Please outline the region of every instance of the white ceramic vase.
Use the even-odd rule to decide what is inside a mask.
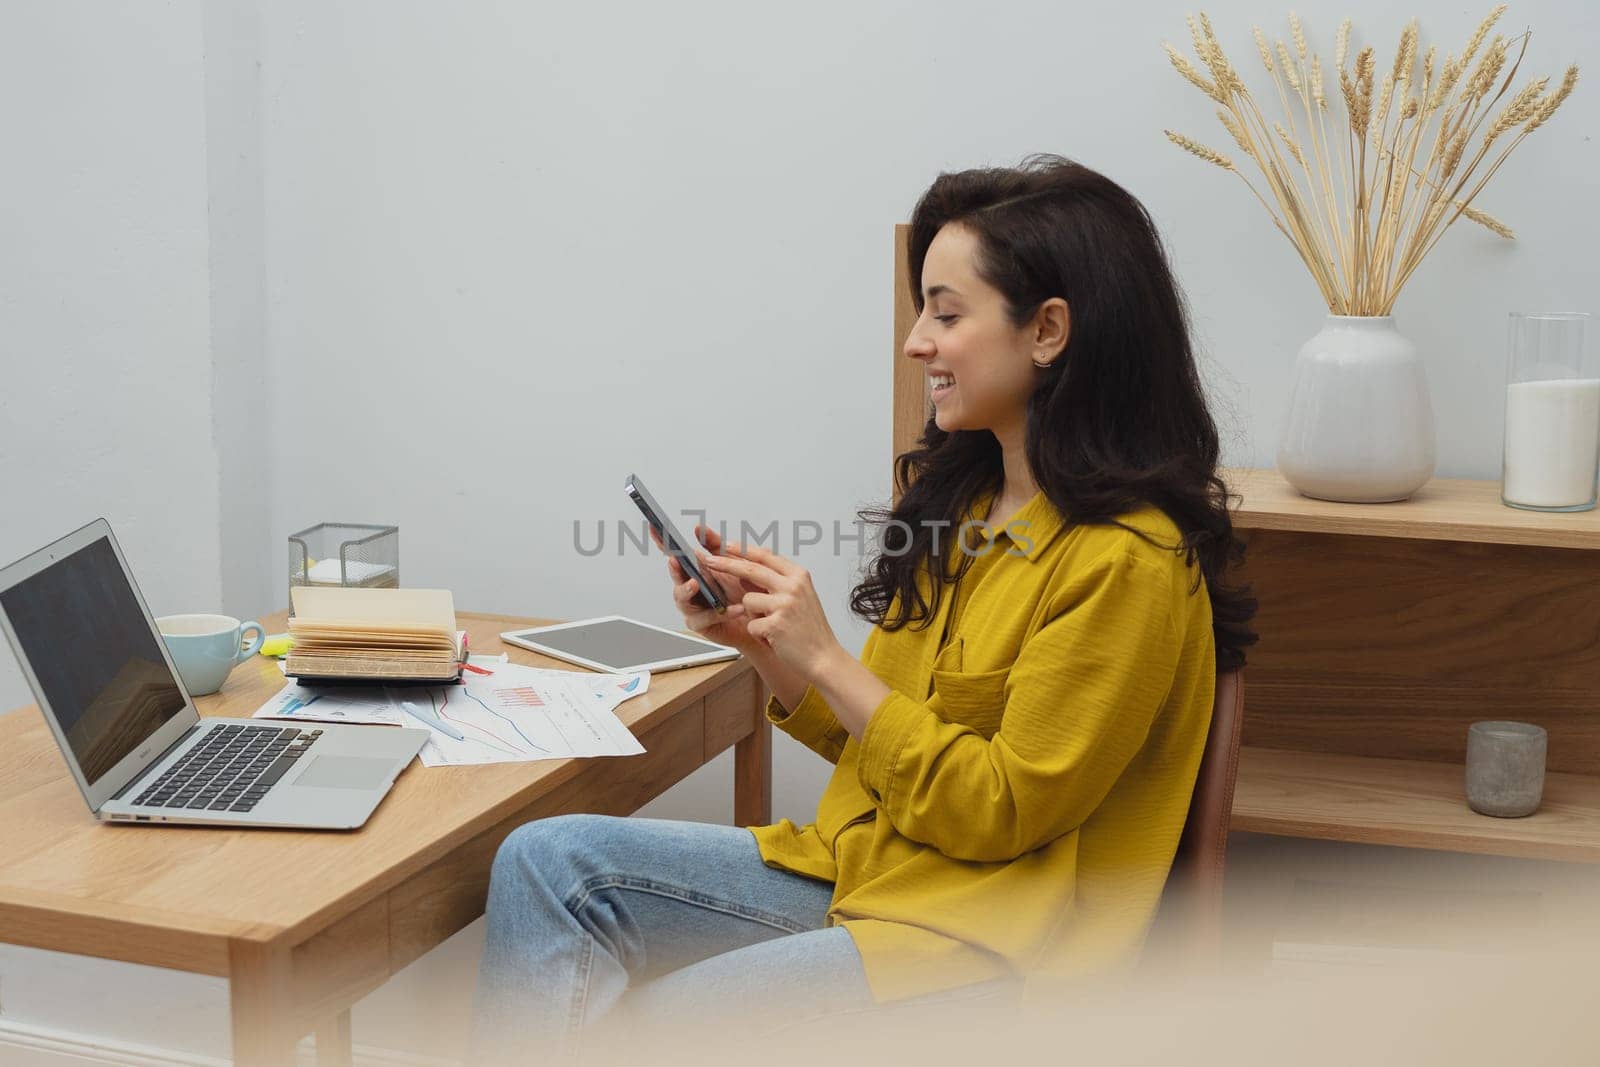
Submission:
[[[1424,367],[1413,344],[1396,330],[1393,316],[1363,317],[1329,315],[1320,331],[1299,350],[1292,391],[1276,463],[1286,480],[1304,495],[1327,500],[1366,503],[1404,500],[1431,478],[1435,464],[1434,426]]]

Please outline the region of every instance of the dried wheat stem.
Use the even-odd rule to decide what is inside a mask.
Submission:
[[[1453,206],[1464,207],[1462,215],[1507,239],[1514,239],[1514,233],[1508,226],[1483,211],[1463,205],[1462,201],[1453,201]],[[1427,179],[1426,173],[1412,167],[1410,172],[1416,176],[1418,189],[1425,184],[1433,191],[1438,191],[1440,187]],[[1416,200],[1432,204],[1434,197],[1416,197]]]
[[[1574,64],[1568,68],[1556,93],[1536,106],[1533,115],[1524,132],[1530,132],[1542,125],[1549,119],[1572,92],[1578,80],[1578,67]]]
[[[1219,87],[1199,73],[1188,60],[1169,44],[1163,44],[1172,65],[1183,77],[1209,97],[1219,103],[1226,102]]]
[[[1466,218],[1488,229],[1504,239],[1515,240],[1515,234],[1508,226],[1486,213],[1458,201],[1455,203]]]
[[[1396,276],[1389,289],[1391,303],[1399,287],[1451,222],[1462,214],[1459,210],[1447,219],[1443,217],[1450,203],[1454,202],[1488,149],[1491,139],[1484,142],[1465,166],[1461,166],[1467,141],[1473,136],[1514,80],[1526,52],[1528,35],[1523,33],[1517,59],[1492,98],[1486,97],[1508,54],[1509,43],[1497,35],[1442,123],[1434,147],[1435,154],[1440,143],[1447,145],[1440,159],[1439,181],[1397,261]],[[1476,33],[1464,55],[1471,55],[1482,36]],[[1454,188],[1446,190],[1443,185],[1459,172],[1459,177]],[[1453,73],[1458,76],[1467,65],[1464,61],[1457,64]],[[1492,14],[1479,28],[1484,32],[1496,16]]]
[[[1456,213],[1440,223],[1436,219],[1425,244],[1420,244],[1405,273],[1396,284],[1396,291],[1438,242],[1453,221],[1471,207],[1472,202],[1513,151],[1534,128],[1555,111],[1571,92],[1577,81],[1577,66],[1569,67],[1557,92],[1540,104],[1533,119],[1521,129],[1490,166],[1470,192],[1463,196],[1455,195],[1462,188],[1460,183],[1447,202],[1456,207]],[[1473,169],[1469,167],[1465,175],[1469,177]],[[1545,104],[1552,101],[1552,105],[1547,108]],[[1542,112],[1544,119],[1538,118]]]
[[[1475,170],[1477,161],[1486,153],[1482,147],[1474,161],[1464,171],[1461,179],[1450,194],[1450,203],[1460,205],[1455,214],[1443,223],[1417,258],[1418,263],[1438,241],[1449,224],[1464,212],[1513,151],[1531,131],[1553,114],[1570,93],[1577,82],[1577,69],[1575,65],[1568,68],[1561,87],[1548,100],[1548,108],[1543,103],[1536,111],[1535,118],[1529,121],[1504,148],[1470,190],[1463,195],[1461,191]]]
[[[1414,68],[1419,30],[1417,21],[1413,19],[1403,30],[1392,74],[1397,85],[1408,85]]]
[[[1276,45],[1277,53],[1285,76],[1294,93],[1300,91],[1300,81],[1296,66],[1290,58],[1287,46],[1280,40]]]
[[[1430,197],[1422,193],[1427,170],[1438,150],[1439,136],[1437,129],[1422,171],[1416,171],[1415,161],[1435,106],[1435,67],[1436,48],[1430,45],[1424,58],[1424,79],[1419,96],[1408,101],[1404,117],[1412,117],[1413,103],[1418,105],[1415,113],[1417,121],[1413,129],[1405,161],[1406,173],[1416,175],[1417,179],[1396,230],[1396,240],[1405,234],[1415,235],[1420,218],[1425,217]],[[1402,269],[1412,244],[1412,238],[1407,238],[1404,251],[1395,259],[1396,270]]]
[[[1518,57],[1493,97],[1486,97],[1487,89],[1471,98],[1471,110],[1459,125],[1460,133],[1470,139],[1484,122],[1499,100],[1507,92],[1519,69],[1527,49],[1527,35],[1523,34]],[[1479,145],[1478,149],[1466,166],[1459,171],[1460,175],[1456,187],[1450,191],[1450,198],[1458,198],[1467,181],[1489,150],[1490,142],[1486,141]],[[1505,41],[1497,37],[1490,47],[1490,52],[1499,51],[1500,57],[1493,67],[1497,75],[1503,63],[1507,49]],[[1489,60],[1491,54],[1486,52],[1485,61]]]
[[[1324,86],[1322,62],[1319,54],[1312,53],[1309,73],[1305,79],[1309,87],[1311,100],[1307,102],[1306,94],[1302,92],[1302,102],[1306,110],[1307,128],[1322,194],[1322,220],[1326,223],[1329,241],[1337,258],[1336,268],[1343,276],[1340,283],[1347,288],[1350,268],[1350,260],[1343,227],[1339,223],[1339,204],[1331,179],[1330,153],[1327,141],[1326,119],[1328,107]],[[1303,41],[1303,30],[1299,40]]]
[[[1199,158],[1231,171],[1236,169],[1232,161],[1222,154],[1184,135],[1171,130],[1165,130],[1165,135],[1175,144]]]
[[[1271,52],[1265,37],[1260,28],[1252,26],[1252,34],[1265,69],[1270,74],[1274,72],[1273,62]]]
[[[1477,67],[1463,85],[1461,99],[1471,101],[1483,97],[1492,86],[1505,59],[1507,48],[1507,41],[1497,34],[1482,56]]]
[[[1473,57],[1487,35],[1506,10],[1508,5],[1502,3],[1493,8],[1489,14],[1483,19],[1475,30],[1463,52],[1459,65],[1463,68],[1470,64]]]
[[[1307,259],[1302,245],[1279,218],[1277,212],[1267,202],[1243,173],[1239,171],[1227,157],[1214,150],[1172,130],[1165,130],[1165,135],[1175,144],[1202,159],[1238,175],[1250,191],[1267,211],[1273,223],[1295,247],[1315,276],[1317,267]]]
[[[1327,298],[1333,299],[1338,290],[1330,260],[1316,231],[1308,223],[1302,199],[1287,162],[1279,153],[1269,125],[1247,95],[1241,98],[1246,104],[1245,111],[1237,112],[1247,130],[1252,123],[1259,129],[1261,135],[1253,140],[1260,150],[1253,155],[1283,213],[1285,225],[1294,231],[1292,237],[1303,260],[1311,269],[1315,279]]]
[[[1339,285],[1335,278],[1336,269],[1316,228],[1308,222],[1306,209],[1287,162],[1279,153],[1269,125],[1248,95],[1241,98],[1247,106],[1240,116],[1245,119],[1247,128],[1252,121],[1260,131],[1260,136],[1254,142],[1262,150],[1252,153],[1283,213],[1286,226],[1294,228],[1293,238],[1302,259],[1312,270],[1314,279],[1330,302],[1337,299]]]
[[[1303,168],[1307,166],[1305,158],[1298,143],[1292,138],[1280,123],[1274,122],[1273,127],[1290,153],[1291,157],[1301,164]]]
[[[1380,152],[1387,143],[1387,160],[1380,153],[1379,162],[1385,166],[1385,197],[1380,209],[1380,230],[1377,240],[1376,273],[1381,285],[1387,281],[1395,261],[1395,252],[1410,215],[1405,195],[1412,163],[1420,140],[1422,123],[1416,123],[1406,132],[1406,122],[1417,117],[1421,111],[1420,103],[1409,93],[1415,66],[1419,32],[1417,22],[1413,20],[1403,29],[1392,74],[1395,95],[1402,100],[1391,138],[1380,137]],[[1405,168],[1397,167],[1399,152],[1405,152]]]
[[[1492,142],[1501,134],[1513,127],[1521,125],[1534,117],[1539,100],[1550,80],[1546,77],[1538,79],[1524,86],[1512,99],[1494,120],[1484,135],[1485,142]]]
[[[1239,98],[1246,106],[1238,113],[1247,126],[1252,120],[1261,133],[1256,143],[1270,153],[1264,159],[1261,153],[1255,153],[1255,158],[1283,211],[1286,223],[1294,228],[1299,236],[1302,258],[1313,270],[1314,275],[1325,295],[1330,297],[1338,292],[1337,271],[1317,222],[1318,216],[1315,210],[1308,210],[1298,185],[1286,160],[1278,153],[1271,127],[1247,93]],[[1293,125],[1291,110],[1275,70],[1273,78],[1281,102]],[[1302,158],[1302,168],[1307,174],[1309,200],[1315,201],[1313,180]]]
[[[1394,82],[1392,74],[1386,74],[1383,79],[1379,93],[1378,105],[1372,119],[1370,134],[1374,148],[1385,143],[1385,128],[1389,112],[1390,103],[1394,92]]]
[[[1223,109],[1219,109],[1215,112],[1219,120],[1241,150],[1253,156],[1254,148],[1249,142],[1243,130],[1230,113]]]

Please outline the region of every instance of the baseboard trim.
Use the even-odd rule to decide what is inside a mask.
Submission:
[[[115,1067],[230,1067],[232,1061],[201,1054],[97,1037],[0,1017],[0,1063],[5,1061],[4,1050],[9,1048],[59,1056],[68,1061],[73,1059]],[[353,1048],[354,1067],[460,1067],[459,1061],[441,1059],[396,1050],[356,1044]],[[299,1045],[297,1058],[301,1067],[314,1067],[316,1060],[312,1040],[308,1038]]]
[[[13,1048],[122,1067],[228,1067],[230,1061],[183,1051],[147,1046],[131,1042],[104,1039],[76,1032],[41,1026],[10,1019],[0,1018],[0,1049]]]

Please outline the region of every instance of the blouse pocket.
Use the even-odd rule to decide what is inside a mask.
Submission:
[[[933,690],[940,698],[936,711],[944,721],[971,727],[988,740],[999,730],[1005,711],[1005,688],[1010,668],[997,670],[973,673],[935,669],[933,673]]]

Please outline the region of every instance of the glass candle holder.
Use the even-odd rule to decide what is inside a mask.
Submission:
[[[1580,511],[1595,508],[1597,476],[1600,472],[1600,366],[1586,344],[1588,313],[1510,314],[1510,326],[1501,499],[1507,506],[1540,511]]]

